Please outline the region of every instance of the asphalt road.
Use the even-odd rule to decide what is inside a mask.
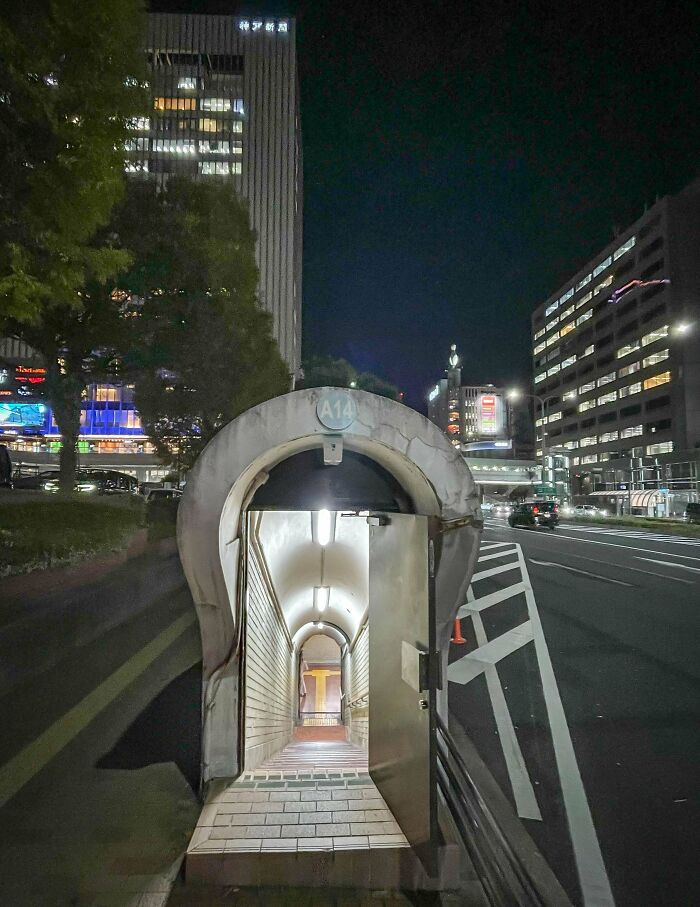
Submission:
[[[555,531],[508,528],[507,522],[488,518],[472,591],[476,601],[463,610],[462,628],[468,644],[450,647],[450,707],[575,904],[683,907],[700,902],[697,866],[698,792],[700,788],[700,662],[700,540],[672,538],[653,533],[564,524]]]
[[[16,668],[2,673],[0,703],[0,904],[16,907],[123,907],[140,903],[144,891],[152,892],[150,904],[163,903],[173,875],[199,813],[196,789],[199,767],[200,641],[192,604],[177,563],[160,560],[156,563],[132,562],[78,589],[57,588],[40,600],[9,598],[0,584],[0,656]],[[120,601],[121,609],[115,606],[115,589],[134,595],[142,578],[152,586],[152,599]],[[82,617],[75,615],[82,601]]]

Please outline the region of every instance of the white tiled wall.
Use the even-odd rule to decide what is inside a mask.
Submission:
[[[369,624],[366,623],[358,638],[350,655],[349,688],[348,702],[352,703],[365,696],[362,706],[355,709],[351,708],[347,710],[348,737],[349,742],[368,750],[369,708],[369,662],[368,658],[369,630]]]

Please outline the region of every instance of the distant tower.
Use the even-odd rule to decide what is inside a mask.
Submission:
[[[448,387],[460,387],[461,383],[461,377],[460,358],[457,352],[456,344],[452,344],[450,348],[450,354],[448,358],[449,368],[447,371],[448,383]]]

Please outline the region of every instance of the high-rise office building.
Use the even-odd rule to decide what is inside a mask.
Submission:
[[[273,317],[273,331],[292,374],[299,368],[301,349],[302,160],[294,18],[205,15],[150,14],[146,46],[149,90],[152,96],[152,114],[133,121],[133,136],[127,144],[127,172],[134,177],[164,181],[173,173],[195,179],[229,178],[248,205],[252,224],[257,234],[257,260],[260,271],[260,303]]]
[[[449,365],[444,378],[440,379],[428,395],[428,418],[446,433],[454,446],[467,456],[493,456],[495,450],[501,455],[512,456],[511,412],[505,391],[490,384],[476,386],[463,384],[459,357],[454,344],[449,355]]]
[[[298,372],[301,352],[302,157],[294,18],[151,14],[144,43],[152,108],[149,115],[135,119],[126,149],[126,170],[129,178],[155,180],[162,184],[172,173],[194,179],[230,179],[248,205],[251,222],[257,234],[256,257],[260,272],[260,303],[272,316],[273,332],[291,374]],[[133,386],[92,385],[88,390],[81,415],[80,464],[121,469],[154,481],[168,470],[156,457],[135,409]],[[12,338],[0,339],[0,434],[13,450],[15,462],[44,467],[55,465],[61,438],[49,407],[42,401],[37,383],[35,397],[16,376],[18,369],[41,367],[41,359],[29,347]]]
[[[536,416],[537,458],[541,456],[542,432],[546,431],[546,449],[563,448],[570,452],[572,467],[598,473],[597,487],[633,484],[644,491],[655,474],[658,487],[692,489],[692,473],[697,487],[698,449],[700,445],[700,179],[678,194],[661,199],[596,255],[532,314],[534,392],[546,401],[544,424],[538,407]]]

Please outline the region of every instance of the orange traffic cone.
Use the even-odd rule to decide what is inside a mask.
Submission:
[[[462,636],[461,621],[458,617],[454,622],[454,627],[453,636],[450,641],[454,644],[466,644],[467,640]]]

